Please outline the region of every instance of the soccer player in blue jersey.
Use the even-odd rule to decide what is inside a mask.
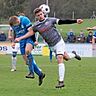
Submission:
[[[26,61],[27,63],[28,61],[29,70],[30,72],[27,77],[26,75],[26,78],[34,78],[34,71],[39,77],[39,86],[42,84],[43,80],[43,79],[45,76],[44,72],[43,74],[42,72],[38,66],[37,65],[31,53],[32,49],[33,49],[36,42],[35,41],[35,35],[31,36],[28,37],[28,38],[20,40],[19,42],[20,44],[20,48],[21,54]],[[13,31],[15,32],[16,38],[19,38],[23,36],[27,33],[32,31],[32,24],[30,20],[29,21],[28,17],[24,16],[11,16],[9,19],[9,23]],[[15,46],[15,42],[14,41],[13,46]],[[26,57],[27,55],[27,59]]]
[[[52,17],[47,17],[47,19],[44,15],[44,13],[40,8],[36,8],[34,11],[34,13],[36,17],[38,20],[34,25],[32,28],[33,28],[33,31],[28,32],[27,34],[19,38],[14,39],[17,41],[19,41],[30,36],[31,34],[32,36],[35,32],[39,32],[40,34],[48,45],[50,49],[50,50],[55,52],[58,65],[58,71],[59,77],[58,75],[59,79],[57,80],[59,80],[57,85],[54,87],[59,88],[60,88],[64,87],[64,83],[65,71],[64,61],[65,60],[63,59],[68,60],[72,58],[75,58],[79,60],[81,60],[81,57],[74,51],[71,53],[67,53],[65,49],[65,43],[62,37],[56,28],[55,24],[60,24],[58,25],[65,24],[71,24],[76,23],[80,24],[84,21],[82,19],[70,20],[64,20]]]

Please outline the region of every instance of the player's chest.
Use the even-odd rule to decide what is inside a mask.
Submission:
[[[45,23],[41,23],[36,26],[36,30],[37,28],[38,32],[42,32],[40,33],[48,31],[52,26],[52,23],[50,22],[43,22]]]
[[[24,26],[20,26],[22,25],[13,27],[13,29],[16,33],[17,34],[24,33],[25,31]]]

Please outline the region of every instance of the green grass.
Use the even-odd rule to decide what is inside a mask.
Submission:
[[[0,55],[0,96],[96,96],[96,65],[95,60],[96,58],[82,58],[81,62],[74,59],[69,61],[65,61],[66,70],[65,79],[65,87],[61,89],[55,89],[55,86],[57,82],[58,72],[58,66],[57,66],[55,58],[54,57],[52,63],[49,62],[49,57],[37,56],[35,56],[36,61],[38,64],[42,69],[45,73],[46,74],[46,78],[44,80],[43,84],[40,86],[38,86],[38,77],[36,74],[34,80],[30,79],[26,79],[25,76],[27,74],[28,70],[27,71],[27,66],[22,63],[24,63],[22,58],[19,54],[18,58],[17,71],[15,72],[10,72],[11,58],[11,56],[9,55]]]
[[[60,30],[60,31],[63,37],[66,37],[67,31],[68,33],[70,29],[74,29],[73,30],[77,36],[80,32],[80,30],[84,30],[83,31],[85,34],[86,36],[88,33],[89,32],[85,29],[88,27],[96,26],[96,19],[84,19],[84,20],[82,24],[70,24],[60,25],[56,27]]]

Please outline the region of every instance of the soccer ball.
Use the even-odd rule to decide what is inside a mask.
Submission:
[[[45,14],[46,14],[50,13],[50,9],[48,5],[44,4],[40,5],[39,8],[41,8],[44,13]]]

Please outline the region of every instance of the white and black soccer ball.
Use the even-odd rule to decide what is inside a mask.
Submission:
[[[40,5],[39,8],[41,8],[45,15],[46,14],[50,13],[50,7],[48,5],[44,4]]]

